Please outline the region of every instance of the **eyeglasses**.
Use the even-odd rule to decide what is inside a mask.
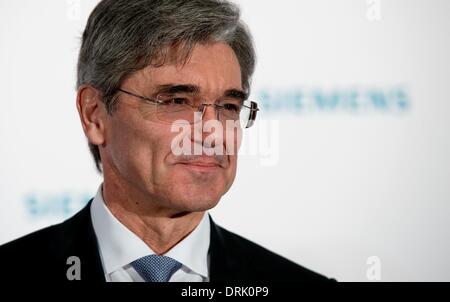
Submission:
[[[145,119],[155,116],[159,120],[166,123],[173,123],[181,120],[193,124],[197,121],[195,113],[201,113],[202,118],[207,106],[215,107],[216,119],[224,125],[230,125],[226,121],[231,121],[234,127],[237,123],[240,128],[242,124],[247,128],[251,127],[254,123],[258,109],[257,103],[252,101],[239,99],[238,97],[229,97],[221,98],[217,104],[203,103],[200,97],[194,93],[187,92],[173,93],[162,93],[157,95],[156,98],[148,98],[120,88],[116,90],[143,100],[138,108]]]

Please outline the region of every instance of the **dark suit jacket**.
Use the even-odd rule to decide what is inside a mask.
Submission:
[[[81,280],[92,281],[105,281],[105,278],[99,253],[96,236],[92,225],[90,211],[90,202],[87,206],[71,218],[60,224],[49,227],[0,246],[0,263],[1,275],[9,280],[21,280],[26,278],[38,281],[67,281],[66,273],[72,263],[67,264],[68,257],[73,256],[79,257],[80,261]],[[210,259],[210,282],[247,282],[262,281],[273,282],[322,281],[331,280],[300,266],[216,225],[211,218],[211,233],[209,253]]]

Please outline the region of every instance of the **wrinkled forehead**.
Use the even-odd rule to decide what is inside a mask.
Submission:
[[[211,51],[219,52],[225,49],[230,50],[233,54],[237,61],[236,54],[230,45],[222,41],[208,40],[194,43],[190,43],[186,41],[180,42],[172,42],[169,46],[164,46],[157,50],[152,54],[151,58],[147,60],[147,64],[154,67],[160,67],[166,65],[174,65],[178,68],[182,68],[186,64],[192,60],[193,54],[201,48],[207,48]]]
[[[196,93],[215,93],[231,89],[243,91],[242,87],[241,70],[238,60],[234,52],[230,46],[224,43],[216,42],[217,43],[197,44],[192,48],[187,56],[178,50],[167,51],[159,60],[136,72],[125,82],[139,88],[148,93],[150,88],[153,92],[157,87],[178,85],[196,87]]]

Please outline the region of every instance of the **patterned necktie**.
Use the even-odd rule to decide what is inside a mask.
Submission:
[[[146,256],[138,259],[132,262],[131,265],[146,282],[168,282],[173,274],[180,268],[181,268],[182,264],[171,258],[166,256],[161,256],[153,254],[153,255]]]

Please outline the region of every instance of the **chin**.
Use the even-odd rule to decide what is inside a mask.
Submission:
[[[213,208],[217,205],[221,198],[222,194],[215,193],[215,194],[208,193],[202,192],[195,192],[185,192],[185,194],[174,194],[175,196],[171,196],[171,202],[173,207],[178,209],[182,211],[193,212],[202,212]]]

